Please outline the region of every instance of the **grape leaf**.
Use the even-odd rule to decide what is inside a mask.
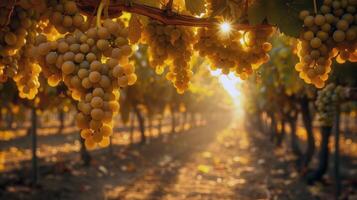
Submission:
[[[298,17],[300,10],[309,10],[311,11],[313,7],[313,3],[309,1],[303,0],[260,0],[253,4],[248,10],[248,18],[251,24],[258,24],[262,22],[266,18],[269,24],[277,25],[281,32],[291,36],[297,37],[301,31],[302,21]],[[321,1],[318,2],[320,5]]]
[[[128,37],[130,41],[131,44],[138,42],[141,37],[142,27],[142,25],[139,20],[137,16],[138,15],[132,14],[129,22],[128,31]]]
[[[262,23],[264,19],[265,19],[269,12],[267,6],[268,1],[264,0],[260,0],[262,1],[256,1],[253,5],[248,8],[248,19],[250,23],[254,25]]]
[[[185,0],[186,9],[192,14],[195,15],[200,15],[201,13],[205,13],[205,4],[206,4],[205,0]]]
[[[299,0],[270,0],[268,7],[269,12],[267,18],[269,23],[272,24],[277,25],[280,31],[285,34],[291,36],[298,37],[302,26],[302,22],[299,18],[299,14],[301,10],[310,10],[313,6],[312,2]]]
[[[227,5],[227,0],[211,0],[211,1],[210,5],[211,3],[210,9],[211,13],[211,17],[213,17],[217,15],[219,15],[226,9]]]

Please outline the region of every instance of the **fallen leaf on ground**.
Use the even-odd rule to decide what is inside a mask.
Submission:
[[[121,170],[125,172],[135,172],[136,171],[136,167],[135,164],[131,163],[128,163],[128,164],[121,166]]]
[[[197,168],[199,172],[204,173],[208,173],[209,172],[211,167],[207,165],[199,165]]]
[[[104,174],[108,174],[108,171],[105,166],[101,165],[102,166],[98,166],[100,167],[98,168],[100,172],[102,172]]]

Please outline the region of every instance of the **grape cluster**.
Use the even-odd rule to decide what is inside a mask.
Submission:
[[[39,77],[41,70],[41,68],[36,62],[32,55],[31,51],[32,47],[31,43],[27,43],[23,48],[22,47],[19,53],[20,57],[21,58],[17,61],[18,67],[18,72],[14,75],[13,79],[16,83],[17,87],[19,91],[19,95],[21,98],[34,99],[38,92],[38,88],[40,87]]]
[[[64,34],[68,32],[72,32],[77,29],[84,31],[88,29],[88,24],[80,13],[75,1],[73,0],[49,0],[49,5],[50,9],[45,14],[48,18],[50,23],[55,26],[56,29],[59,33]]]
[[[127,29],[121,21],[113,21],[108,19],[103,22],[103,26],[88,29],[86,32],[76,31],[72,34],[68,34],[63,38],[58,39],[55,41],[47,41],[45,36],[37,36],[37,46],[32,50],[40,55],[37,59],[43,70],[44,74],[48,79],[49,85],[57,85],[62,79],[71,92],[72,98],[78,101],[78,108],[79,112],[76,117],[78,127],[82,129],[81,136],[85,139],[85,143],[88,148],[94,148],[98,142],[100,146],[106,146],[109,142],[109,137],[112,132],[112,122],[113,114],[117,113],[119,109],[119,105],[118,101],[119,95],[118,88],[134,84],[136,80],[135,70],[133,65],[129,63],[129,57],[132,52],[131,48],[128,44],[127,35]]]
[[[34,11],[30,9],[26,10],[19,6],[15,6],[10,20],[9,24],[2,28],[0,35],[0,65],[5,66],[5,68],[12,68],[11,63],[14,63],[14,58],[8,58],[16,55],[18,50],[25,45],[26,41],[26,37],[28,36],[29,30],[32,30],[36,26],[35,15]],[[1,23],[5,23],[7,19],[7,9],[1,7],[0,14],[0,19]]]
[[[356,20],[356,9],[357,1],[353,0],[346,0],[342,1],[338,0],[325,0],[318,13],[313,15],[309,13],[309,11],[304,10],[300,12],[300,18],[305,23],[299,39],[300,41],[298,45],[298,54],[300,62],[296,64],[295,69],[300,72],[300,76],[306,83],[313,84],[318,88],[322,88],[325,84],[324,82],[328,79],[328,75],[331,70],[332,59],[336,57],[336,61],[342,63],[348,60],[354,62],[357,60],[356,45],[357,31]]]
[[[171,64],[168,72],[166,76],[168,80],[172,81],[178,93],[183,93],[189,86],[189,82],[192,75],[191,67],[189,63],[191,59],[193,53],[193,49],[192,44],[195,39],[193,31],[190,29],[177,26],[169,25],[164,25],[156,21],[152,20],[147,25],[144,29],[143,34],[143,39],[145,43],[149,45],[148,49],[149,53],[149,61],[151,66],[155,68],[156,72],[160,74],[164,71],[165,64]]]
[[[7,81],[8,77],[12,78],[16,83],[21,98],[33,99],[36,95],[40,86],[38,78],[41,71],[41,69],[34,61],[30,54],[36,33],[37,23],[39,18],[38,13],[34,8],[29,8],[27,9],[22,6],[23,1],[19,1],[19,5],[14,6],[10,22],[2,30],[0,34],[0,65],[2,69],[1,80],[3,82]],[[2,18],[6,16],[1,16],[1,21],[3,22]],[[39,1],[38,6],[42,3]]]
[[[200,55],[206,57],[210,60],[212,69],[221,69],[223,74],[227,74],[233,71],[242,79],[246,79],[248,75],[252,74],[253,70],[259,68],[260,64],[266,63],[269,59],[268,53],[272,48],[271,44],[267,41],[272,35],[274,31],[273,27],[259,30],[252,30],[245,32],[233,30],[228,36],[220,35],[218,31],[214,28],[200,28],[198,32],[199,40],[194,46],[195,49],[199,51]]]
[[[336,110],[339,103],[341,101],[347,97],[346,93],[343,87],[339,86],[334,85],[336,84],[330,83],[332,84],[329,84],[324,88],[318,92],[318,96],[316,101],[315,103],[317,107],[317,110],[319,114],[319,122],[323,125],[328,126],[332,126],[333,122],[333,117],[337,114],[337,110]]]

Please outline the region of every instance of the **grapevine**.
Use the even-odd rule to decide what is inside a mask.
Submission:
[[[53,87],[63,82],[69,96],[76,101],[78,110],[77,123],[86,142],[87,147],[91,148],[99,144],[105,147],[108,143],[114,114],[118,112],[119,88],[134,84],[137,78],[134,66],[131,62],[132,49],[137,41],[147,45],[150,65],[160,74],[166,72],[166,78],[172,82],[178,93],[182,93],[190,88],[190,81],[193,74],[191,61],[197,54],[208,59],[213,70],[218,69],[224,74],[234,73],[242,79],[246,79],[263,64],[270,60],[269,51],[273,48],[270,39],[277,29],[269,23],[269,18],[257,24],[249,23],[247,11],[256,2],[241,1],[235,5],[231,4],[221,13],[216,10],[216,2],[212,1],[196,10],[192,7],[186,11],[174,11],[172,0],[168,5],[153,7],[133,2],[104,0],[100,1],[88,0],[19,0],[0,5],[0,84],[12,79],[16,83],[20,98],[34,99],[40,88],[40,74],[46,78],[48,85]],[[300,73],[300,77],[319,88],[323,87],[331,70],[331,65],[334,60],[340,63],[347,61],[353,62],[357,61],[356,46],[356,0],[341,1],[333,0],[325,0],[318,13],[311,14],[307,11],[302,11],[300,17],[305,23],[299,39],[298,50],[299,62],[295,67]],[[132,23],[127,23],[127,15],[120,16],[124,11],[148,17],[148,18],[131,15]],[[129,37],[129,29],[135,37]]]

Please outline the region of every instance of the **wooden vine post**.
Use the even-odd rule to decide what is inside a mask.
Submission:
[[[338,105],[336,105],[336,113],[334,119],[334,128],[335,142],[334,147],[335,145],[334,153],[335,151],[334,162],[334,166],[335,184],[335,199],[338,199],[339,195],[340,197],[341,189],[340,168],[340,153],[339,149],[340,133],[339,131],[340,127],[340,106]]]
[[[32,181],[33,185],[36,185],[38,180],[38,174],[37,151],[36,153],[37,147],[37,117],[36,108],[34,107],[32,107],[31,112],[31,138],[32,148],[31,146],[32,152]]]

